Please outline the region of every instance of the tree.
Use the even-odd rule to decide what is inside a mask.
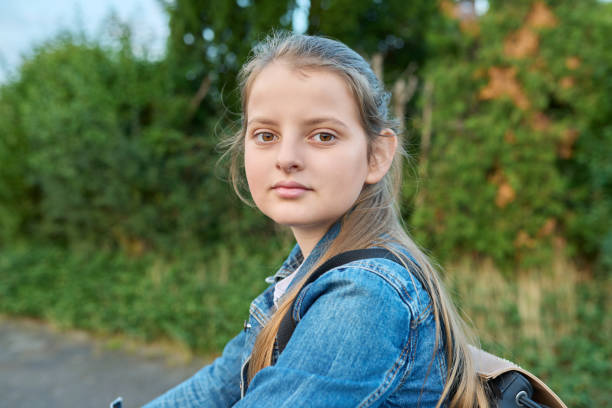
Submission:
[[[168,63],[172,70],[172,77],[176,92],[191,95],[191,104],[189,116],[192,131],[200,130],[209,122],[217,123],[221,118],[227,118],[226,108],[235,113],[239,110],[236,78],[240,67],[244,63],[251,48],[259,40],[273,29],[290,28],[292,10],[295,6],[295,1],[273,2],[259,2],[247,0],[225,0],[221,1],[201,0],[179,0],[164,3],[170,18],[170,35],[168,41]]]
[[[415,114],[415,105],[413,97],[417,92],[418,78],[430,51],[425,40],[431,21],[439,17],[435,2],[423,1],[381,0],[377,1],[313,0],[310,4],[308,33],[328,36],[342,41],[368,59],[377,75],[384,80],[387,88],[393,90],[392,112],[404,127],[406,117]]]
[[[0,224],[9,226],[0,238],[8,242],[17,236],[47,239],[68,244],[93,243],[106,246],[120,246],[132,253],[140,253],[149,247],[169,248],[196,240],[204,241],[217,238],[219,208],[224,205],[213,197],[221,184],[214,174],[213,147],[182,133],[182,113],[187,110],[188,100],[172,93],[167,80],[167,68],[164,62],[151,62],[134,56],[127,27],[119,27],[123,33],[112,48],[105,48],[78,36],[64,35],[42,44],[21,66],[17,80],[2,87],[0,97],[0,158],[4,159],[0,171]]]

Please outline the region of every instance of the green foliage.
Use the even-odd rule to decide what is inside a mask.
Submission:
[[[612,32],[610,5],[560,2],[550,9],[541,2],[502,2],[499,6],[495,3],[484,17],[474,22],[464,21],[452,28],[453,22],[439,23],[445,35],[435,32],[428,39],[444,51],[428,62],[427,77],[434,89],[431,101],[423,100],[422,109],[433,111],[431,149],[420,153],[427,159],[423,169],[426,186],[413,216],[417,239],[445,261],[466,253],[474,253],[489,256],[500,266],[510,269],[516,267],[526,268],[550,263],[554,248],[564,248],[563,238],[569,239],[570,250],[592,260],[599,256],[602,265],[608,262],[605,247],[610,241],[612,206],[610,162],[612,143],[609,119],[611,115],[609,98],[611,61],[607,55],[607,40]]]
[[[61,37],[40,46],[21,68],[19,80],[2,87],[0,102],[0,202],[0,222],[3,226],[0,242],[7,242],[20,236],[36,236],[66,243],[92,242],[108,247],[121,246],[135,254],[150,248],[170,248],[217,240],[222,232],[236,225],[232,215],[243,213],[227,186],[214,171],[218,155],[214,148],[217,141],[211,125],[197,136],[184,132],[188,100],[180,95],[173,95],[166,64],[138,59],[131,51],[129,32],[125,32],[116,47],[108,49],[73,37]]]
[[[559,167],[567,182],[567,193],[566,198],[568,210],[565,220],[567,235],[574,247],[575,253],[588,261],[597,260],[603,271],[612,269],[612,159],[612,101],[610,97],[612,90],[612,59],[607,44],[612,34],[612,4],[597,4],[576,10],[570,2],[559,8],[559,14],[572,30],[560,35],[549,33],[543,40],[551,45],[547,58],[553,58],[552,51],[565,56],[574,56],[578,60],[567,59],[553,68],[557,76],[569,77],[567,84],[574,83],[559,94],[559,107],[571,110],[571,116],[563,118],[578,131],[572,156],[559,162]],[[558,116],[565,116],[563,109],[558,109]],[[569,69],[577,60],[579,65],[573,69]],[[580,24],[585,24],[583,30],[576,27]]]
[[[237,113],[240,109],[236,77],[241,66],[253,45],[272,29],[290,29],[290,17],[296,3],[292,0],[277,2],[265,2],[246,0],[224,0],[220,1],[202,0],[179,0],[165,3],[170,19],[170,36],[168,42],[168,59],[176,92],[197,98],[193,100],[198,107],[190,121],[190,131],[196,132],[200,126],[207,126],[207,122],[216,122],[224,118],[223,126],[227,126],[226,109]],[[207,90],[201,95],[197,95],[198,88]]]
[[[372,1],[328,0],[312,0],[310,4],[308,33],[329,36],[345,43],[368,59],[379,53],[384,58],[384,80],[389,87],[413,64],[416,69],[422,67],[430,51],[425,38],[430,28],[430,23],[437,15],[437,6],[435,2],[424,0],[406,2],[402,0]]]
[[[606,406],[612,399],[612,390],[608,380],[612,374],[612,347],[608,334],[612,328],[612,323],[609,312],[609,299],[610,281],[593,281],[577,287],[577,294],[579,302],[576,319],[582,323],[572,332],[555,339],[553,349],[542,354],[538,354],[531,348],[515,346],[514,354],[518,356],[526,350],[532,350],[523,359],[525,366],[534,367],[545,379],[550,380],[549,385],[560,392],[568,406],[579,407]]]
[[[278,267],[288,248],[277,240],[263,245],[253,242],[241,247],[214,246],[195,252],[182,252],[170,258],[147,256],[135,258],[124,254],[91,248],[79,251],[70,251],[60,247],[46,245],[3,248],[0,264],[0,313],[43,318],[65,327],[80,328],[100,333],[123,333],[144,341],[165,338],[187,345],[194,350],[204,353],[218,352],[229,339],[236,335],[248,313],[249,302],[266,287],[264,279]]]
[[[409,122],[410,152],[418,158],[421,188],[413,205],[414,175],[409,171],[402,208],[418,241],[444,261],[465,253],[484,254],[506,269],[547,264],[554,249],[566,247],[589,263],[595,261],[604,270],[612,265],[611,169],[608,158],[612,153],[610,60],[606,48],[610,30],[611,5],[591,2],[576,6],[560,1],[538,15],[545,23],[528,23],[537,2],[491,3],[491,10],[479,20],[457,22],[438,13],[432,2],[358,2],[349,7],[341,0],[311,3],[308,31],[338,37],[370,59],[375,55],[383,57],[384,77],[389,87],[404,76],[422,75],[420,98],[413,97],[404,111],[415,119]],[[253,43],[275,27],[288,27],[295,3],[250,2],[183,0],[167,4],[171,31],[166,59],[156,63],[133,55],[129,31],[120,25],[111,48],[74,36],[61,36],[38,47],[22,66],[18,78],[0,88],[0,244],[33,236],[70,244],[92,242],[107,247],[120,246],[132,252],[204,245],[251,231],[271,232],[270,223],[239,203],[215,170],[217,140],[233,128],[225,110],[238,111],[235,76]],[[423,137],[430,125],[431,141]],[[430,124],[424,113],[432,112]]]

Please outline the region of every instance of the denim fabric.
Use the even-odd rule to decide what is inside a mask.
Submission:
[[[273,284],[252,302],[248,324],[225,348],[221,357],[189,379],[148,404],[144,408],[179,407],[391,407],[435,407],[444,386],[446,363],[442,343],[434,354],[435,325],[428,294],[409,271],[392,261],[385,259],[368,259],[356,261],[331,270],[300,292],[294,307],[294,319],[299,322],[287,346],[274,365],[261,370],[254,378],[243,396],[245,370],[241,370],[248,361],[257,335],[274,311],[273,296],[275,283],[295,270],[303,261],[301,253],[297,245],[272,280]],[[318,244],[306,260],[291,285],[298,283],[329,245],[339,230],[335,225]]]

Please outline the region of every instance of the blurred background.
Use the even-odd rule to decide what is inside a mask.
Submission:
[[[0,315],[41,319],[64,329],[83,329],[95,335],[116,335],[142,342],[168,341],[199,355],[215,355],[242,326],[250,302],[266,285],[263,279],[275,271],[293,244],[290,235],[238,200],[229,185],[218,142],[236,128],[239,112],[236,74],[252,46],[274,28],[335,37],[364,55],[392,93],[392,112],[401,120],[410,159],[406,167],[401,209],[410,234],[441,264],[446,284],[486,349],[522,364],[544,379],[572,407],[605,406],[612,398],[612,320],[610,316],[612,252],[612,3],[595,0],[504,1],[362,0],[157,0],[91,2],[69,1],[0,2]]]

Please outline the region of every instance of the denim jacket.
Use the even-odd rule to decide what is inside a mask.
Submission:
[[[441,341],[435,354],[435,325],[429,295],[409,271],[392,261],[385,259],[363,259],[332,269],[300,292],[294,305],[294,318],[298,323],[293,335],[274,365],[262,369],[252,380],[245,393],[246,367],[257,335],[275,311],[273,300],[274,284],[290,274],[304,261],[291,285],[297,284],[327,248],[340,229],[336,224],[323,238],[305,261],[297,244],[277,273],[267,280],[272,284],[251,303],[248,321],[242,331],[227,344],[221,356],[190,378],[146,405],[145,408],[201,407],[418,407],[435,407],[443,389],[446,375],[446,360]]]

